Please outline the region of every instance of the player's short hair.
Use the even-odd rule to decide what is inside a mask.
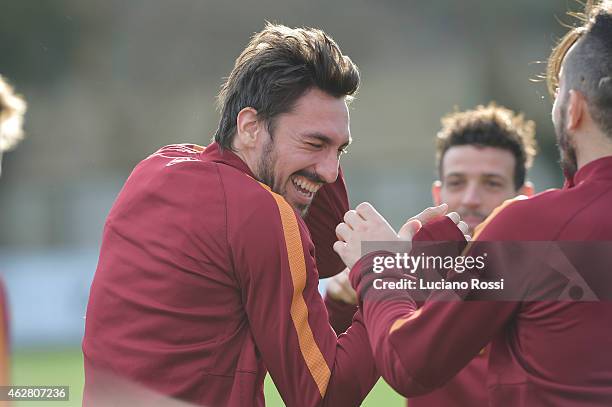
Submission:
[[[559,86],[559,75],[562,64],[568,89],[575,89],[584,94],[588,103],[589,112],[595,122],[608,137],[612,138],[612,0],[606,0],[595,2],[591,0],[586,3],[584,13],[567,13],[581,21],[581,25],[571,28],[553,49],[549,58],[546,74],[548,89],[553,99]],[[565,58],[572,45],[576,45],[569,58]]]
[[[280,114],[290,112],[298,98],[311,88],[315,87],[335,97],[346,97],[350,99],[358,89],[360,78],[358,69],[348,56],[344,55],[333,39],[319,29],[307,28],[291,28],[281,25],[267,23],[264,29],[252,37],[249,43],[237,59],[233,69],[223,85],[218,96],[218,104],[221,111],[221,117],[214,138],[223,148],[232,149],[232,143],[236,130],[237,115],[244,107],[250,107],[256,110],[259,118],[267,122],[268,131],[273,134],[274,118]]]
[[[23,98],[15,93],[13,89],[7,81],[0,74],[0,154],[15,147],[24,136],[23,129],[23,119],[26,109],[26,104]]]
[[[479,147],[492,147],[510,151],[515,158],[514,184],[516,191],[524,185],[526,177],[527,169],[531,167],[537,148],[535,137],[535,123],[530,120],[526,120],[522,114],[516,114],[511,110],[491,102],[487,106],[481,105],[472,110],[458,111],[446,115],[441,119],[442,129],[437,133],[436,144],[436,152],[437,166],[441,180],[443,171],[442,165],[444,156],[448,149],[454,146],[473,145]]]

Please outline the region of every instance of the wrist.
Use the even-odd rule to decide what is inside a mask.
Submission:
[[[351,269],[349,276],[349,279],[353,288],[358,292],[358,287],[363,277],[368,274],[373,273],[374,263],[376,257],[393,255],[393,253],[388,251],[382,250],[371,252],[361,257],[354,265]]]

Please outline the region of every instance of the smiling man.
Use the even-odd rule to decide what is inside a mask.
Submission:
[[[331,253],[334,230],[348,204],[339,170],[339,158],[351,141],[347,103],[358,88],[359,74],[355,65],[323,31],[312,29],[295,29],[271,24],[255,35],[240,56],[219,95],[221,117],[214,143],[205,148],[193,145],[168,145],[141,162],[133,171],[119,195],[106,221],[98,267],[91,288],[83,347],[86,379],[84,405],[135,404],[119,390],[135,384],[176,399],[207,406],[263,406],[263,381],[268,370],[286,405],[293,406],[358,406],[378,378],[365,331],[358,315],[349,334],[338,339],[329,325],[324,303],[318,292],[318,265],[330,267],[315,246],[317,241],[329,242],[326,254]]]
[[[491,103],[486,106],[481,105],[471,110],[450,113],[441,119],[442,127],[437,136],[437,165],[440,179],[433,183],[432,192],[434,204],[447,203],[450,211],[459,213],[463,221],[468,224],[471,233],[499,206],[505,201],[519,195],[532,196],[533,185],[525,178],[536,154],[535,123],[504,107]],[[451,406],[455,405],[488,406],[486,379],[488,358],[490,350],[488,345],[449,382],[434,391],[422,396],[410,398],[409,407]]]

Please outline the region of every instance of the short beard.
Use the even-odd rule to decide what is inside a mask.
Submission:
[[[274,169],[277,157],[274,148],[274,144],[273,137],[270,138],[263,147],[261,156],[256,167],[256,173],[254,174],[259,181],[271,188],[273,192],[277,193],[282,195],[282,191],[278,191],[275,185]]]
[[[565,175],[571,179],[577,171],[577,159],[575,147],[573,145],[571,135],[566,132],[566,113],[565,106],[562,106],[560,116],[560,120],[558,128],[555,129],[560,156],[560,165]]]
[[[270,134],[270,138],[263,147],[261,156],[257,163],[254,176],[262,183],[270,187],[273,192],[282,196],[286,199],[286,185],[280,186],[275,184],[276,181],[274,171],[277,159],[277,153],[275,149],[274,135]],[[315,182],[323,183],[323,181],[318,177],[304,171],[299,171],[293,175],[301,175]],[[290,203],[290,205],[300,212],[301,217],[304,218],[307,214],[310,205],[294,205]]]

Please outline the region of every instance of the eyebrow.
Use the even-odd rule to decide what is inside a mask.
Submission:
[[[332,139],[326,135],[318,132],[314,132],[316,133],[312,133],[304,134],[304,137],[317,139],[318,140],[323,143],[329,145],[333,144]],[[340,146],[340,149],[348,147],[352,142],[352,137],[349,137],[349,140]]]
[[[503,180],[506,180],[506,177],[500,174],[492,173],[486,173],[481,175],[486,178],[499,178]]]
[[[495,173],[483,173],[485,174],[480,174],[481,177],[490,178],[499,178],[503,180],[507,179],[503,176],[503,175]],[[445,175],[445,178],[452,177],[465,177],[466,173],[457,172],[453,172]]]

